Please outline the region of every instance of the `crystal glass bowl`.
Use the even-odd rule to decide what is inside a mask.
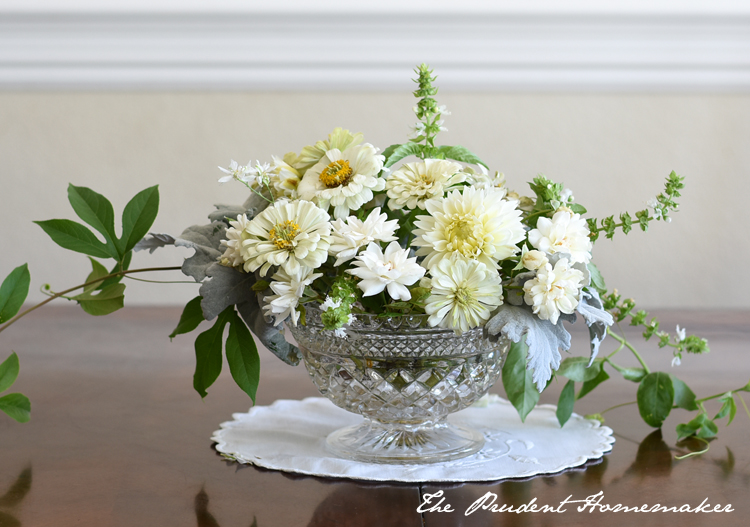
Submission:
[[[484,337],[481,327],[457,336],[452,330],[428,327],[426,315],[410,315],[387,318],[371,315],[356,315],[354,322],[346,328],[347,337],[342,338],[323,328],[318,308],[307,310],[306,326],[289,327],[298,344],[313,382],[321,393],[342,409],[363,415],[364,423],[335,431],[327,437],[327,449],[338,455],[360,461],[382,463],[434,463],[464,457],[479,451],[484,443],[484,435],[471,429],[449,423],[446,416],[467,407],[483,396],[498,379],[509,342],[502,339],[494,342]]]

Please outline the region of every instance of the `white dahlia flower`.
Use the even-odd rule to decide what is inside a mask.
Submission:
[[[237,220],[229,222],[230,226],[225,232],[226,240],[221,240],[221,245],[226,247],[225,251],[221,256],[219,260],[222,265],[230,267],[242,266],[245,262],[241,250],[243,241],[248,238],[245,230],[249,223],[248,217],[244,214],[237,215]]]
[[[441,198],[445,192],[458,185],[466,180],[462,165],[451,161],[434,159],[427,159],[411,163],[406,163],[387,177],[385,186],[389,200],[388,205],[391,210],[406,208],[411,209],[419,208],[425,210],[425,201],[432,198]]]
[[[555,213],[551,219],[542,217],[538,219],[537,227],[528,233],[529,242],[537,249],[551,255],[560,252],[569,254],[573,263],[589,263],[591,257],[592,243],[589,237],[589,230],[585,220],[578,214],[562,210]]]
[[[438,326],[454,330],[458,334],[483,325],[490,317],[493,310],[503,303],[501,281],[499,274],[493,267],[489,267],[478,261],[455,257],[451,259],[444,259],[431,269],[431,293],[427,300],[425,311],[429,316],[428,323],[432,326]]]
[[[360,248],[365,246],[374,241],[390,242],[398,239],[393,235],[398,227],[398,220],[387,221],[386,213],[381,214],[381,209],[377,206],[363,222],[354,216],[349,216],[346,220],[338,219],[332,222],[332,242],[327,252],[337,258],[334,265],[337,266],[355,257]]]
[[[319,162],[326,152],[333,149],[343,151],[352,146],[359,145],[363,140],[363,134],[360,133],[352,134],[347,130],[340,128],[335,128],[333,132],[329,135],[327,140],[319,141],[314,145],[303,148],[296,160],[294,166],[302,173]]]
[[[389,243],[384,253],[377,243],[373,242],[369,244],[364,252],[359,255],[353,263],[358,268],[346,271],[362,280],[357,284],[363,292],[363,296],[372,296],[381,292],[385,289],[393,300],[411,300],[411,294],[406,286],[411,285],[424,276],[426,270],[416,263],[416,257],[408,258],[409,251],[400,247],[396,241]]]
[[[377,176],[383,167],[384,156],[377,154],[377,149],[369,144],[348,147],[344,152],[337,149],[328,150],[318,163],[306,171],[304,176],[298,187],[299,199],[313,201],[325,210],[333,206],[333,216],[338,219],[347,217],[351,211],[357,210],[365,203],[373,199],[373,192],[384,190],[385,180]]]
[[[313,273],[313,269],[305,268],[299,268],[295,273],[287,273],[283,268],[273,275],[270,287],[275,294],[262,299],[267,303],[262,307],[266,316],[275,316],[275,325],[278,325],[291,316],[292,323],[296,326],[300,315],[296,308],[304,293],[305,287],[311,284],[316,279],[323,273]]]
[[[564,258],[560,258],[553,268],[549,263],[537,271],[536,277],[525,282],[524,287],[524,301],[532,307],[532,311],[543,320],[549,320],[552,324],[556,324],[561,313],[572,314],[578,305],[581,285],[584,277],[582,272],[570,267],[570,262]]]
[[[330,230],[329,215],[310,201],[297,201],[289,202],[283,201],[270,206],[248,223],[244,230],[247,235],[242,244],[241,254],[245,262],[244,271],[253,272],[259,268],[261,275],[265,276],[271,266],[281,266],[290,275],[298,272],[301,267],[316,269],[327,259],[330,242]]]
[[[456,254],[468,259],[477,259],[493,270],[498,268],[497,262],[516,254],[519,250],[516,244],[525,239],[525,231],[521,219],[521,211],[516,208],[518,202],[503,199],[504,191],[466,188],[462,194],[457,190],[452,191],[446,198],[428,200],[425,205],[430,216],[418,216],[415,225],[419,228],[414,231],[417,236],[411,245],[418,246],[417,256],[427,256],[421,265],[430,270],[442,260]]]

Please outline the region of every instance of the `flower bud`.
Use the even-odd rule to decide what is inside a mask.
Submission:
[[[522,258],[522,263],[525,268],[531,270],[536,270],[541,268],[545,266],[548,262],[546,255],[542,252],[537,250],[532,250],[525,253]]]

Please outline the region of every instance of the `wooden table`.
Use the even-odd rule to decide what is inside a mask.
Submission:
[[[298,476],[226,462],[212,447],[211,433],[234,412],[246,411],[251,404],[225,370],[204,401],[192,389],[194,334],[167,339],[181,312],[173,308],[128,308],[104,318],[89,317],[72,306],[49,306],[29,316],[1,335],[0,350],[3,358],[15,349],[21,360],[21,376],[12,390],[24,393],[32,399],[32,421],[22,425],[0,415],[0,526],[152,526],[293,527],[297,526],[580,525],[670,525],[741,526],[750,525],[750,419],[740,411],[731,427],[722,427],[708,454],[677,461],[674,456],[687,450],[675,446],[675,425],[686,420],[687,412],[674,411],[661,432],[642,423],[633,405],[607,413],[607,424],[613,428],[617,439],[612,453],[586,467],[549,476],[487,484],[445,485],[381,485]],[[669,353],[652,346],[643,348],[652,367],[676,373],[701,396],[745,385],[750,377],[749,348],[750,312],[705,313],[660,313],[666,327],[679,323],[709,338],[712,352],[706,357],[686,357],[682,366],[671,370]],[[493,513],[481,510],[464,517],[466,507],[489,491],[497,495],[497,502],[517,506],[536,498],[536,505],[558,506],[568,495],[577,501],[603,491],[603,503],[633,506],[662,504],[667,506],[732,504],[733,513],[626,513],[578,512],[570,505],[564,513]],[[279,398],[301,398],[317,395],[303,367],[290,368],[265,352],[258,404],[265,405]],[[635,385],[619,379],[585,397],[575,411],[590,414],[635,397]],[[425,495],[441,490],[456,513],[416,512]],[[544,393],[542,402],[555,402],[562,382]],[[576,354],[586,353],[583,334],[575,332]]]

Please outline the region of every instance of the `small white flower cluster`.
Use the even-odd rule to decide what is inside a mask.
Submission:
[[[412,302],[414,288],[420,288],[418,305],[429,317],[429,324],[462,333],[485,324],[504,300],[504,268],[526,269],[521,296],[539,318],[556,324],[560,315],[573,313],[579,302],[585,276],[581,268],[591,260],[591,245],[586,221],[567,207],[573,196],[567,189],[559,195],[560,208],[550,217],[540,216],[532,229],[524,224],[529,200],[505,189],[505,178],[500,172],[491,177],[483,166],[475,169],[447,159],[428,159],[404,163],[392,172],[384,168],[385,159],[374,146],[363,142],[363,136],[338,128],[324,140],[281,158],[273,157],[273,165],[239,166],[234,160],[220,181],[238,180],[270,197],[271,204],[251,218],[241,215],[229,222],[220,263],[248,273],[257,272],[262,277],[272,274],[269,286],[274,295],[264,296],[264,312],[280,323],[288,318],[295,326],[300,318],[299,301],[317,301],[321,311],[337,321],[336,334],[344,337],[349,304],[328,295],[333,281],[341,279],[355,280],[361,298],[379,297],[384,305]]]

